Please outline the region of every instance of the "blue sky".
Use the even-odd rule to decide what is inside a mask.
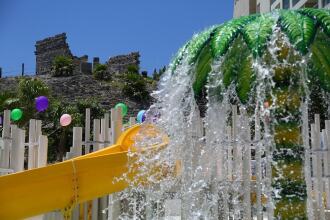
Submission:
[[[233,11],[233,0],[92,0],[58,0],[54,1],[46,0],[0,0],[0,65],[5,76],[20,73],[21,63],[25,63],[26,72],[35,72],[34,41],[63,32],[67,33],[70,48],[74,55],[80,56],[87,54],[90,60],[97,55],[103,63],[111,56],[128,53],[132,51],[141,51],[141,69],[150,72],[155,68],[167,65],[178,49],[194,34],[213,24],[218,24],[231,19]]]

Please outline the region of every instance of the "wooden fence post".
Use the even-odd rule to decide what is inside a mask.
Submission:
[[[132,126],[136,124],[136,118],[134,117],[130,117],[129,122],[129,126]]]
[[[100,119],[94,119],[93,122],[93,152],[94,152],[100,149],[101,144],[99,143],[100,141]],[[98,199],[94,199],[92,203],[92,220],[98,220],[99,218],[98,219],[99,208]]]
[[[254,149],[255,147],[255,158],[256,184],[255,182],[256,190],[256,208],[257,220],[261,220],[263,219],[263,215],[262,196],[262,164],[261,160],[262,150],[260,144],[261,146],[261,140],[260,127],[261,129],[260,122],[260,115],[259,110],[255,118],[255,135],[254,140],[255,144]]]
[[[35,158],[35,145],[36,133],[35,135],[36,120],[34,119],[30,119],[29,124],[29,134],[28,151],[28,169],[30,169],[35,168],[34,164]]]
[[[118,109],[111,109],[111,129],[112,133],[111,140],[112,144],[115,144],[120,135],[122,131],[122,113],[121,108],[116,108]],[[108,215],[108,220],[111,220],[118,219],[121,213],[120,212],[120,201],[118,201],[119,197],[115,194],[113,194],[109,196]]]
[[[21,129],[17,128],[17,126],[16,125],[12,125],[11,132],[12,130],[12,147],[10,157],[10,169],[13,169],[14,172],[19,172],[24,170],[24,162],[25,142],[25,131]]]
[[[325,164],[325,168],[326,186],[326,202],[327,200],[326,206],[327,210],[330,210],[330,120],[326,120],[325,123],[325,134],[326,152],[325,159],[326,157]]]
[[[11,111],[9,110],[5,110],[4,113],[3,125],[2,138],[2,144],[3,142],[2,148],[4,149],[0,150],[1,153],[0,156],[0,168],[3,168],[8,169],[9,167],[9,158],[10,154],[11,140],[10,121],[10,117]]]
[[[86,109],[85,120],[85,147],[84,151],[86,155],[87,154],[91,152],[90,149],[90,144],[88,143],[90,140],[90,125],[91,127],[90,121],[91,113],[89,108]]]
[[[320,118],[318,114],[316,114],[315,117],[315,122],[314,127],[312,124],[312,143],[313,153],[317,155],[314,156],[315,161],[314,161],[313,165],[315,165],[314,170],[315,182],[314,186],[315,186],[316,199],[315,199],[317,204],[318,210],[318,215],[320,220],[325,220],[325,215],[323,201],[323,190],[322,169],[322,155],[320,139]]]
[[[40,135],[39,138],[39,142],[38,140],[39,145],[38,150],[38,160],[37,167],[43,167],[47,165],[48,146],[48,137],[44,135]]]
[[[109,124],[110,117],[109,113],[106,113],[101,121],[101,139],[103,142],[103,143],[100,148],[104,148],[109,146],[110,145],[110,141]],[[99,199],[99,219],[106,220],[107,218],[106,212],[105,214],[102,210],[106,210],[108,202],[108,196],[106,196]]]
[[[82,154],[82,127],[74,127],[73,130],[73,144],[72,142],[73,147],[74,151],[73,149],[74,155],[75,157],[83,155]]]
[[[244,133],[243,140],[244,143],[243,147],[243,174],[243,178],[244,198],[244,217],[242,217],[246,220],[250,220],[251,218],[251,132],[249,122],[249,120],[244,109],[242,109],[241,112],[242,128]]]
[[[304,168],[306,185],[307,197],[307,209],[308,219],[314,219],[314,207],[313,203],[312,194],[311,165],[311,161],[310,163],[311,158],[310,139],[309,129],[309,125],[308,120],[309,122],[308,113],[308,104],[307,102],[303,102],[301,107],[302,111],[302,122],[303,120],[302,129],[302,139],[305,153],[304,156]]]
[[[82,155],[82,127],[74,127],[73,130],[73,134],[72,153],[72,158],[77,157]],[[72,220],[78,220],[80,217],[80,215],[83,216],[83,212],[84,204],[80,204],[72,210]]]

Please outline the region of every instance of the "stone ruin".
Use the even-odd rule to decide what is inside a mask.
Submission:
[[[66,40],[67,38],[66,33],[62,33],[36,42],[36,49],[35,53],[36,57],[36,75],[43,75],[50,74],[52,65],[54,60],[56,56],[67,56],[73,59],[73,63],[75,67],[74,71],[74,75],[81,74],[91,74],[96,65],[100,63],[99,58],[94,56],[93,60],[93,64],[88,62],[88,56],[86,55],[79,57],[73,55]],[[111,74],[118,74],[123,73],[127,71],[128,67],[132,65],[139,66],[140,62],[139,60],[140,56],[139,52],[134,52],[127,55],[121,55],[109,58],[110,59],[106,62],[108,73]]]
[[[36,48],[35,54],[36,56],[36,74],[39,75],[49,74],[51,70],[52,63],[55,57],[60,55],[64,56],[73,57],[68,44],[66,41],[66,35],[67,34],[63,33],[41,40],[42,41],[37,41],[35,46]]]
[[[126,72],[129,66],[139,66],[140,62],[139,60],[140,56],[139,52],[133,52],[127,55],[121,55],[109,58],[109,59],[107,62],[107,69],[110,74],[118,74]]]

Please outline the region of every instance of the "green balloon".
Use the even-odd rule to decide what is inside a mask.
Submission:
[[[124,117],[127,113],[128,109],[127,105],[126,105],[123,103],[120,103],[116,104],[115,108],[118,109],[116,108],[121,108],[122,110],[122,116]]]
[[[14,108],[11,112],[11,118],[13,121],[17,121],[21,119],[23,114],[22,110],[17,108],[15,110]]]

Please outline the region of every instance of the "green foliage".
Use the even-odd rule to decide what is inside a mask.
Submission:
[[[125,74],[123,79],[124,81],[124,85],[122,91],[124,94],[134,100],[139,101],[146,101],[150,99],[149,93],[147,90],[147,84],[145,78],[138,74],[134,73],[128,73],[126,74]]]
[[[238,72],[237,87],[236,89],[238,97],[239,97],[241,102],[243,103],[247,103],[250,97],[251,92],[256,78],[254,71],[252,67],[252,57],[250,56],[245,56],[247,57],[243,58],[242,63],[240,67],[240,71]]]
[[[127,71],[128,73],[139,74],[139,67],[135,65],[130,65],[127,67]]]
[[[311,46],[312,55],[311,60],[313,61],[309,63],[310,67],[311,70],[309,71],[310,77],[318,78],[319,81],[322,88],[330,92],[330,59],[329,55],[330,47],[330,40],[326,35],[321,32],[319,32],[316,37],[315,41],[314,42]]]
[[[49,89],[47,85],[42,81],[36,78],[24,78],[20,79],[18,87],[18,96],[22,103],[27,105],[33,103],[34,105],[34,99],[39,96],[43,95],[44,96],[48,96],[49,94]]]
[[[20,107],[23,111],[24,112],[22,120],[19,121],[19,124],[23,125],[24,124],[36,113],[35,106],[35,99],[39,96],[49,96],[50,92],[48,86],[42,81],[36,78],[21,78],[18,85],[17,94],[17,98],[20,100],[19,103],[20,106],[16,106],[16,107]]]
[[[85,111],[87,108],[91,109],[91,117],[94,118],[99,118],[103,117],[105,112],[104,110],[97,100],[90,98],[91,99],[78,100],[75,104],[77,112],[79,112],[84,118],[85,112]]]
[[[156,69],[154,69],[153,76],[152,75],[153,80],[158,81],[159,81],[161,77],[166,71],[166,66],[164,66],[164,67],[158,70],[158,73]]]
[[[321,26],[327,35],[330,36],[330,11],[325,9],[303,8],[305,9],[303,9],[299,10],[299,12],[312,18],[313,19],[317,20],[317,21]]]
[[[182,62],[183,57],[187,54],[186,50],[190,42],[187,42],[183,47],[179,49],[179,50],[172,61],[171,60],[171,64],[169,66],[172,73],[176,70],[177,66],[181,64]]]
[[[111,79],[111,77],[109,73],[107,71],[107,66],[103,64],[97,64],[94,70],[93,71],[93,75],[95,79],[102,80],[107,80]]]
[[[192,39],[187,47],[188,61],[189,64],[191,64],[195,62],[198,58],[200,54],[200,53],[210,39],[211,34],[212,34],[215,29],[215,27],[212,27],[200,33],[195,35]]]
[[[212,47],[213,55],[216,59],[217,58],[224,55],[226,53],[234,39],[236,38],[243,27],[250,22],[255,19],[255,16],[247,16],[245,17],[241,17],[241,18],[230,21],[220,26],[215,30],[214,35],[212,41]]]
[[[11,109],[16,107],[19,106],[19,100],[16,95],[15,93],[7,91],[1,91],[0,94],[0,113],[7,109]]]
[[[306,189],[306,184],[301,180],[289,180],[291,181],[286,180],[282,180],[275,185],[275,188],[278,188],[280,191],[281,199],[285,199],[290,198],[293,200],[305,200],[307,196]],[[301,165],[300,167],[302,171],[303,170],[303,166]],[[291,196],[294,195],[296,196]]]
[[[275,22],[274,18],[269,15],[264,15],[266,16],[261,15],[249,23],[243,28],[242,32],[245,40],[249,48],[252,52],[254,56],[254,57],[261,56],[266,48],[267,46],[267,42],[269,39],[272,33],[273,28],[275,24]]]
[[[232,83],[236,84],[236,91],[239,98],[242,103],[246,103],[248,101],[250,92],[251,92],[253,85],[255,81],[255,76],[254,72],[252,68],[252,58],[248,49],[241,36],[234,41],[233,46],[229,50],[225,57],[222,67],[223,73],[223,83],[226,88],[232,84]]]
[[[287,35],[288,36],[290,41],[302,54],[306,54],[309,50],[309,46],[313,41],[316,31],[316,26],[314,20],[297,12],[293,11],[282,11],[280,17],[279,22],[283,30]]]
[[[148,72],[146,71],[142,71],[141,74],[144,78],[147,78],[148,76]]]
[[[195,79],[193,84],[193,88],[195,95],[196,96],[200,96],[203,89],[203,88],[207,82],[208,74],[210,73],[211,69],[212,56],[212,52],[209,43],[208,45],[204,47],[204,48],[201,52],[197,62],[196,69],[196,74]]]
[[[182,63],[183,59],[186,57],[189,64],[195,63],[200,56],[200,53],[208,42],[211,41],[211,47],[214,59],[217,59],[225,54],[234,40],[240,33],[243,34],[245,41],[254,56],[262,56],[276,21],[289,38],[291,43],[303,54],[306,54],[309,50],[310,45],[313,41],[317,28],[316,21],[320,24],[328,35],[330,35],[330,10],[312,9],[303,9],[298,12],[296,11],[286,11],[284,10],[279,12],[280,16],[277,22],[273,14],[247,16],[232,20],[222,25],[218,26],[212,27],[201,33],[196,35],[180,49],[170,66],[171,70],[174,71],[178,65]]]
[[[50,108],[44,114],[37,116],[43,121],[44,127],[43,129],[48,136],[49,142],[49,162],[60,161],[64,155],[69,149],[69,146],[72,146],[72,132],[73,127],[80,127],[84,126],[85,120],[85,112],[86,108],[91,108],[91,118],[101,118],[105,113],[103,109],[95,99],[90,99],[78,100],[73,103],[68,103],[55,99],[50,100],[51,103]],[[61,127],[59,120],[61,116],[66,113],[72,115],[72,122],[69,126],[65,127]]]
[[[62,76],[69,76],[73,75],[74,67],[72,58],[71,58],[67,56],[56,56],[53,62],[51,73],[53,74],[51,75],[57,77]]]
[[[41,80],[34,78],[24,78],[26,77],[20,79],[17,90],[16,92],[2,91],[0,93],[0,112],[2,113],[5,109],[9,109],[20,108],[23,112],[23,116],[21,120],[17,122],[20,126],[24,126],[26,122],[36,114],[35,103],[35,98],[42,95],[47,96],[49,95],[49,90],[47,86]]]

